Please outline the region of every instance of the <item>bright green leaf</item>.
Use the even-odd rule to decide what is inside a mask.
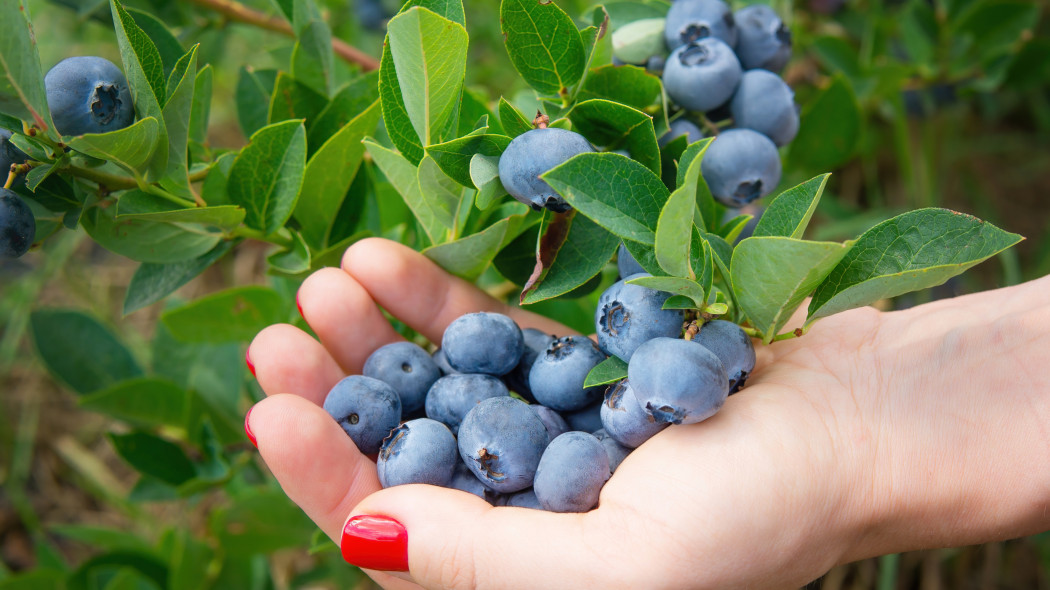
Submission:
[[[469,188],[477,188],[471,179],[471,160],[476,155],[499,157],[510,143],[512,139],[504,135],[487,134],[480,135],[470,135],[451,141],[427,147],[426,152],[448,176],[457,182]]]
[[[568,115],[574,129],[596,145],[627,149],[633,159],[647,167],[659,176],[661,168],[660,152],[651,116],[632,107],[612,101],[601,99],[591,99],[577,104]]]
[[[176,339],[187,342],[219,343],[236,341],[247,342],[266,326],[284,321],[289,317],[282,298],[275,290],[259,286],[247,286],[228,289],[196,300],[180,307],[166,311],[160,318]]]
[[[255,133],[247,146],[242,149],[231,169],[227,189],[231,202],[246,209],[245,224],[269,234],[281,228],[291,215],[295,207],[303,181],[306,162],[306,145],[305,130],[301,120],[292,120],[270,125]]]
[[[582,387],[586,388],[613,383],[627,378],[627,372],[628,364],[622,360],[615,356],[610,356],[590,370]]]
[[[553,2],[541,2],[534,0],[502,0],[500,8],[500,21],[511,62],[527,83],[538,92],[545,95],[567,95],[569,88],[578,82],[584,73],[586,57],[582,38],[572,18]]]
[[[753,235],[757,237],[764,236],[781,236],[801,239],[824,190],[831,174],[824,174],[783,192],[774,199],[766,208],[756,226]]]
[[[99,134],[87,134],[70,138],[66,141],[72,149],[93,157],[110,161],[138,176],[144,176],[147,169],[151,166],[151,161],[163,140],[166,152],[167,140],[161,133],[161,126],[156,118],[146,117],[123,129]]]
[[[520,234],[526,219],[526,215],[515,215],[498,221],[481,231],[454,241],[444,243],[423,250],[423,254],[450,273],[471,281],[475,280],[488,267],[499,251]]]
[[[0,79],[0,93],[13,95],[38,127],[49,132],[54,139],[59,135],[52,130],[50,113],[48,109],[42,71],[36,45],[35,35],[30,20],[26,0],[6,0],[0,3],[0,68],[5,79]],[[11,113],[19,115],[23,113]]]

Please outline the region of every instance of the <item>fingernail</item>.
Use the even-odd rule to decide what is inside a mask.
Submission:
[[[300,315],[304,320],[305,318],[305,314],[304,316],[303,310],[300,303],[298,291],[296,294],[296,303],[298,311]]]
[[[250,357],[250,347],[246,352],[245,358],[246,364],[254,378],[256,374],[254,365]]]
[[[257,440],[251,429],[249,419],[254,406],[247,411],[244,421],[244,427],[246,435],[250,442],[257,448],[258,448]]]
[[[344,527],[341,542],[341,550],[344,560],[353,565],[366,569],[404,572],[408,572],[407,532],[404,526],[397,521],[388,517],[365,515],[360,515],[351,518]]]

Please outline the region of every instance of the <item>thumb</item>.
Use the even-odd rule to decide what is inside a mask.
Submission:
[[[624,559],[611,559],[605,551],[611,539],[619,539],[616,554],[624,555],[623,532],[613,533],[607,523],[610,519],[600,509],[582,514],[561,514],[516,507],[493,507],[478,497],[462,491],[426,485],[401,485],[382,490],[369,496],[355,508],[345,527],[341,543],[344,557],[355,566],[389,568],[391,561],[376,560],[376,548],[385,542],[373,540],[376,531],[387,540],[380,552],[399,551],[403,569],[406,544],[408,573],[413,581],[427,588],[553,588],[610,587],[622,585],[629,573],[623,569]],[[401,535],[400,545],[390,542],[392,529]]]

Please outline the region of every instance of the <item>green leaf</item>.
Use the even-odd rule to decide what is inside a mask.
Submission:
[[[666,54],[664,32],[666,21],[666,17],[657,17],[638,20],[629,23],[616,29],[612,38],[613,55],[623,62],[629,64],[644,65],[650,56]]]
[[[100,134],[87,134],[70,138],[66,143],[73,149],[93,157],[111,161],[137,176],[143,176],[151,165],[152,159],[163,141],[165,152],[167,144],[166,136],[162,136],[161,126],[155,117],[145,117],[127,128]]]
[[[860,135],[862,121],[859,104],[852,88],[843,74],[833,78],[829,86],[812,99],[802,114],[799,132],[791,144],[788,159],[791,165],[809,170],[825,170],[834,169],[851,159]]]
[[[301,196],[296,205],[294,215],[300,226],[303,237],[308,244],[317,249],[322,248],[328,244],[329,232],[359,168],[364,155],[365,148],[362,139],[375,131],[381,112],[379,102],[375,101],[366,110],[350,121],[320,147],[307,164]]]
[[[243,66],[239,72],[235,95],[238,121],[242,131],[247,136],[251,136],[268,123],[272,93],[276,83],[278,72],[274,70],[253,70]]]
[[[627,374],[628,364],[622,360],[615,356],[610,356],[591,369],[585,379],[583,386],[585,388],[614,383],[627,378]]]
[[[524,285],[528,282],[536,264],[536,253],[541,223],[533,223],[523,233],[513,240],[499,252],[493,261],[494,268],[505,278],[518,285]]]
[[[190,140],[202,144],[206,142],[213,83],[213,69],[210,63],[197,71],[194,88],[194,93],[190,119]]]
[[[218,158],[212,166],[206,177],[201,190],[203,200],[209,205],[219,205],[231,203],[227,189],[230,172],[238,154],[234,152],[227,152]]]
[[[660,267],[655,255],[654,246],[630,240],[625,240],[623,244],[631,255],[646,272],[655,276],[665,276],[668,274]]]
[[[801,239],[830,177],[829,173],[814,178],[802,184],[785,191],[775,198],[766,208],[758,222],[753,234],[755,237],[768,236],[781,236]]]
[[[905,213],[877,225],[864,233],[816,291],[809,307],[809,322],[846,310],[864,306],[883,298],[891,298],[909,292],[939,285],[984,260],[1020,242],[1023,238],[974,217],[948,210],[927,208]]]
[[[400,13],[388,23],[388,39],[407,114],[417,135],[425,147],[439,142],[452,117],[458,112],[458,102],[461,95],[467,59],[467,33],[463,26],[421,7],[414,7]]]
[[[309,87],[297,81],[281,71],[276,78],[273,92],[270,98],[269,111],[267,120],[270,125],[278,122],[296,119],[304,119],[304,125],[309,126],[328,104],[328,99]]]
[[[483,211],[488,209],[495,202],[507,194],[499,176],[498,165],[499,157],[476,154],[470,159],[470,177],[473,184],[478,187],[475,204],[478,209]]]
[[[480,135],[470,135],[444,143],[427,147],[426,152],[438,165],[444,173],[457,182],[468,188],[481,188],[475,186],[471,178],[471,161],[475,155],[499,157],[510,143],[512,139],[504,135],[487,134]]]
[[[370,140],[365,140],[366,149],[382,172],[402,197],[432,243],[441,243],[448,232],[455,226],[455,213],[460,201],[449,199],[446,190],[436,194],[425,193],[420,188],[419,178],[423,171],[423,163],[418,169],[401,155]],[[432,178],[434,172],[444,175],[433,161],[428,158],[430,165],[426,174]]]
[[[330,28],[323,20],[317,19],[310,22],[297,31],[298,39],[292,52],[291,67],[291,74],[297,81],[301,82],[323,96],[328,96],[332,89],[334,57],[332,47],[332,36]]]
[[[340,89],[308,128],[308,143],[311,154],[318,149],[336,133],[360,115],[379,99],[378,80],[379,72],[373,72],[352,81]]]
[[[134,21],[155,45],[163,64],[165,76],[168,76],[185,52],[183,46],[162,21],[150,13],[134,8],[126,8],[127,12],[132,16]]]
[[[119,455],[134,468],[138,471],[172,485],[179,485],[193,478],[196,473],[192,463],[180,446],[156,436],[143,432],[133,432],[128,434],[119,434],[111,433],[107,435]]]
[[[185,426],[186,400],[190,394],[167,380],[152,378],[137,378],[119,382],[103,390],[78,398],[78,406],[82,409],[103,414],[139,427],[151,428],[163,426],[181,427]]]
[[[654,243],[660,213],[669,196],[669,191],[657,175],[638,162],[615,153],[586,153],[574,157],[557,167],[541,175],[570,205],[612,233],[622,238],[650,245]]]
[[[270,125],[258,131],[252,136],[248,145],[242,149],[231,169],[227,189],[231,202],[246,209],[245,224],[269,234],[281,228],[291,215],[295,207],[303,181],[306,162],[306,146],[305,131],[302,121],[294,120]]]
[[[693,227],[693,212],[695,208],[695,196],[686,186],[676,190],[671,194],[660,213],[654,243],[655,256],[661,267],[671,275],[676,277],[695,278],[690,262]]]
[[[535,128],[530,120],[515,107],[505,99],[501,97],[498,106],[498,111],[501,124],[507,136],[513,138]]]
[[[701,173],[700,163],[713,138],[705,138],[687,146],[679,159],[676,181],[676,187],[695,190],[696,210],[694,217],[694,223],[700,228],[704,228],[711,233],[719,229],[719,220],[716,213],[717,206],[708,186]]]
[[[699,308],[703,306],[706,300],[706,294],[703,286],[690,279],[675,277],[661,277],[654,276],[650,277],[641,277],[628,281],[629,284],[635,284],[652,289],[668,292],[677,295],[681,295],[690,298],[694,303],[694,307]]]
[[[662,87],[658,77],[649,73],[644,69],[631,65],[618,66],[606,65],[591,70],[588,75],[579,94],[579,100],[602,99],[619,102],[640,110],[650,106],[660,99]],[[661,32],[660,43],[664,42]]]
[[[689,297],[682,295],[673,295],[664,302],[661,308],[664,309],[675,309],[692,310],[697,308],[696,303]]]
[[[292,231],[292,243],[290,248],[279,250],[266,258],[271,274],[276,274],[293,277],[301,275],[311,270],[311,254],[308,246],[300,233]]]
[[[603,99],[591,99],[577,104],[569,114],[574,129],[596,145],[627,149],[633,159],[650,169],[659,177],[661,168],[660,154],[652,118],[645,113],[629,106]]]
[[[727,283],[731,281],[731,275],[730,268],[734,247],[723,238],[715,234],[703,233],[702,236],[711,248],[713,261],[718,268],[720,273]]]
[[[163,62],[156,46],[117,0],[110,0],[112,17],[125,73],[133,100],[137,117],[141,119],[152,117],[159,122],[165,121],[161,107],[167,96]],[[150,164],[150,179],[160,178],[167,169],[168,154],[167,149],[168,142],[166,128],[162,125],[158,125],[157,149]]]
[[[142,370],[129,351],[110,330],[94,318],[79,312],[70,310],[41,310],[30,313],[30,329],[41,359],[51,374],[80,394],[86,394],[109,386],[117,382],[142,375]]]
[[[308,517],[279,490],[270,490],[262,486],[253,486],[252,490],[240,494],[236,502],[230,502],[212,512],[210,520],[212,535],[225,554],[227,563],[233,558],[272,553],[283,548],[295,548],[299,550],[308,545],[311,536],[317,527]],[[216,584],[216,588],[247,588],[250,586]],[[261,565],[265,571],[268,563],[264,560]],[[265,588],[265,584],[258,584],[258,588]]]
[[[615,30],[635,21],[656,18],[666,18],[670,3],[665,0],[615,0],[604,4],[605,9],[609,16],[611,27]]]
[[[138,268],[132,277],[125,295],[123,310],[124,316],[159,301],[196,277],[229,251],[232,245],[230,242],[222,242],[210,251],[194,259],[166,264],[144,263]]]
[[[233,341],[244,342],[250,341],[261,330],[269,325],[285,321],[288,316],[282,296],[272,289],[258,286],[249,286],[227,289],[199,299],[177,308],[166,311],[161,317],[163,323],[177,340],[188,342],[220,343]]]
[[[541,2],[534,0],[502,0],[500,8],[500,21],[510,59],[515,68],[529,85],[541,94],[567,96],[570,88],[580,80],[584,72],[586,57],[582,38],[571,17],[553,2]]]
[[[403,97],[394,61],[389,42],[384,44],[379,70],[379,88],[383,113],[384,125],[393,144],[412,165],[417,165],[425,155],[421,141],[414,128]]]
[[[481,231],[454,241],[443,243],[423,250],[423,254],[450,273],[470,281],[475,281],[489,265],[500,251],[504,247],[520,234],[526,220],[526,215],[515,215],[498,221]]]
[[[618,238],[583,215],[575,212],[553,215],[545,211],[545,217],[553,220],[540,234],[539,257],[542,262],[539,274],[535,271],[521,293],[521,303],[530,304],[563,295],[584,284],[600,272],[612,257],[620,242]]]
[[[243,208],[230,205],[207,207],[179,208],[166,201],[137,189],[133,189],[123,194],[118,202],[116,217],[117,222],[136,220],[169,223],[200,224],[226,230],[231,230],[239,226],[245,215]]]
[[[104,210],[99,207],[92,207],[84,212],[80,222],[87,232],[98,244],[111,251],[140,262],[168,263],[183,261],[201,256],[216,246],[222,237],[218,234],[208,232],[199,226],[172,224],[136,219],[114,219],[112,210]]]
[[[452,239],[458,238],[465,215],[460,211],[468,211],[472,200],[463,199],[464,189],[444,173],[432,158],[427,156],[420,162],[417,172],[417,179],[421,197],[432,207],[447,208],[452,219],[452,225],[448,227]],[[435,241],[444,241],[444,236]]]
[[[848,251],[849,246],[837,243],[804,241],[789,237],[768,236],[746,238],[734,248],[731,265],[732,286],[736,300],[755,328],[762,334],[764,342],[769,343],[783,327],[806,297],[819,285]]]
[[[194,45],[177,63],[172,71],[167,85],[170,95],[162,110],[168,138],[167,152],[169,156],[167,170],[161,184],[167,189],[177,195],[191,199],[193,196],[188,175],[188,148],[191,115],[194,101],[194,88],[197,70],[197,51],[200,45]]]
[[[0,80],[0,94],[13,95],[25,110],[25,114],[29,116],[39,128],[46,131],[54,138],[58,137],[51,124],[51,117],[48,109],[42,71],[36,45],[35,35],[31,24],[26,0],[7,0],[0,3],[0,65],[4,78]],[[24,113],[10,113],[20,116]]]
[[[735,242],[742,233],[746,226],[755,216],[749,214],[738,215],[729,220],[719,231],[718,233],[723,236],[726,241],[731,243]]]

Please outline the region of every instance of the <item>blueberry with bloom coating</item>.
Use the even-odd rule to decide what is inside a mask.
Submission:
[[[776,146],[784,146],[791,142],[798,132],[800,123],[798,109],[794,101],[794,92],[777,74],[761,69],[744,72],[736,92],[730,102],[730,111],[733,118],[735,127],[754,130],[770,138]]]
[[[35,237],[35,217],[27,204],[14,192],[8,189],[0,188],[0,258],[18,258],[27,252]]]
[[[638,401],[628,379],[624,379],[610,386],[606,392],[604,402],[601,407],[601,420],[606,433],[625,447],[636,448],[670,424],[656,420]]]
[[[502,378],[509,389],[517,393],[530,402],[536,401],[528,384],[528,376],[535,361],[556,338],[554,336],[534,328],[527,328],[522,330],[524,349],[520,360],[517,366]]]
[[[44,79],[47,101],[56,130],[63,135],[80,135],[88,133],[104,133],[125,128],[134,121],[135,114],[133,101],[126,78],[117,66],[104,58],[91,56],[79,56],[65,59],[49,70]]]
[[[444,487],[450,486],[456,465],[459,461],[455,437],[447,427],[439,422],[425,418],[407,421],[399,426],[384,440],[377,459],[377,470],[380,483],[385,488],[400,485],[417,483],[428,484]]]
[[[617,265],[620,278],[622,278],[640,273],[645,273],[644,269],[631,254],[622,242],[618,249],[617,260]]]
[[[782,169],[779,154],[775,145],[770,139],[758,132],[748,129],[730,129],[720,133],[708,148],[701,162],[701,172],[714,197],[726,207],[740,208],[772,192],[780,181]]]
[[[328,393],[323,403],[323,409],[337,421],[363,454],[373,454],[379,451],[384,439],[400,422],[402,409],[399,395],[389,385],[377,379],[359,375],[353,375],[340,380]]]
[[[604,429],[600,429],[592,433],[602,444],[608,454],[610,465],[610,470],[613,474],[618,467],[627,456],[633,449],[624,446],[611,437]]]
[[[602,401],[598,401],[580,410],[571,412],[565,412],[561,413],[571,431],[594,432],[602,427],[600,412]]]
[[[501,376],[511,371],[520,361],[524,348],[522,332],[512,319],[502,314],[487,312],[478,312],[461,316],[448,325],[444,333],[441,346],[450,365],[456,370],[462,373],[477,373]]]
[[[662,309],[664,302],[670,297],[670,293],[628,283],[631,279],[652,276],[645,273],[639,273],[625,278],[609,287],[599,298],[595,320],[599,349],[628,362],[635,349],[646,341],[659,336],[673,337],[680,334],[684,317],[684,310]]]
[[[549,438],[552,440],[563,433],[572,430],[564,418],[557,412],[545,406],[537,404],[530,404],[530,408],[534,411],[543,423],[547,430]]]
[[[457,374],[460,371],[457,371],[449,364],[446,356],[441,348],[438,348],[431,356],[433,361],[438,367],[443,375]]]
[[[680,424],[690,424],[699,422],[715,414],[723,405],[728,395],[729,388],[728,379],[724,368],[716,355],[704,347],[686,340],[660,337],[650,340],[638,348],[628,365],[628,377],[639,403],[658,421]]]
[[[536,497],[534,489],[530,488],[520,492],[507,496],[504,506],[509,506],[541,510],[545,510]]]
[[[756,361],[756,353],[750,337],[735,323],[723,320],[713,320],[704,324],[692,340],[708,349],[717,356],[725,369],[729,380],[730,393],[737,391],[743,386],[749,374],[754,368]]]
[[[570,207],[558,193],[545,181],[540,176],[578,154],[596,151],[582,135],[572,131],[556,128],[543,128],[528,131],[514,138],[500,157],[498,167],[500,180],[508,193],[517,200],[537,210],[544,208],[557,212],[569,211]]]
[[[688,110],[705,112],[716,108],[728,101],[736,89],[742,74],[741,66],[731,47],[717,39],[707,38],[676,48],[667,60],[662,78],[668,96],[677,104]]]
[[[772,8],[762,4],[754,4],[736,11],[735,16],[738,32],[736,51],[742,65],[746,69],[760,68],[778,73],[783,69],[791,57],[792,45],[791,32]]]
[[[529,375],[529,383],[533,394],[540,403],[557,411],[573,411],[582,409],[599,398],[603,390],[603,386],[583,387],[588,372],[607,358],[592,340],[583,336],[570,336],[555,340],[535,361]]]
[[[589,433],[573,431],[559,436],[546,448],[537,470],[533,487],[540,504],[547,510],[557,512],[586,512],[597,505],[601,489],[611,475],[608,454],[599,440]]]
[[[695,142],[705,137],[702,131],[693,121],[680,117],[670,123],[668,131],[659,138],[658,145],[662,148],[672,141],[684,135],[688,145]]]
[[[458,434],[459,427],[463,419],[470,410],[484,399],[510,395],[502,380],[491,375],[475,374],[454,374],[442,377],[433,384],[426,396],[425,408],[427,417],[441,422],[450,428],[454,434]]]
[[[506,500],[505,496],[486,487],[461,460],[458,460],[458,451],[457,453],[457,462],[454,470],[453,475],[448,487],[473,494],[483,499],[490,504],[494,506],[505,504]]]
[[[734,15],[727,4],[721,0],[682,0],[672,4],[666,16],[664,35],[668,50],[672,51],[680,46],[706,38],[717,38],[733,48],[737,41],[737,29]]]
[[[395,342],[383,346],[374,351],[366,360],[362,372],[366,376],[378,379],[387,383],[397,391],[402,403],[402,411],[407,414],[423,407],[428,391],[441,375],[439,369],[429,354],[419,346],[411,342]]]
[[[28,159],[28,155],[23,152],[10,142],[12,132],[6,129],[0,129],[0,186],[2,186],[2,181],[6,180],[13,164],[24,164]],[[20,175],[15,182],[24,184],[24,176]]]
[[[511,397],[487,398],[475,406],[465,417],[460,427],[458,443],[460,455],[472,472],[489,488],[502,493],[510,493],[522,490],[531,486],[541,456],[549,441],[546,427],[534,411],[525,403]]]

